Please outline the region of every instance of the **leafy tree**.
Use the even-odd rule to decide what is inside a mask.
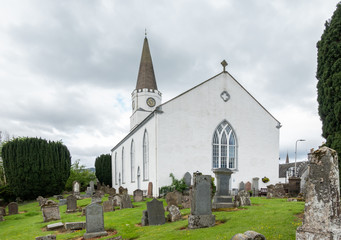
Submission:
[[[70,174],[65,186],[65,190],[70,191],[72,191],[72,185],[74,181],[78,181],[80,184],[80,190],[83,191],[87,189],[85,188],[89,185],[90,181],[95,181],[96,179],[96,177],[94,173],[87,169],[86,170],[84,165],[80,165],[80,160],[78,159],[71,165]]]
[[[2,147],[2,155],[4,168],[7,181],[11,190],[18,197],[25,199],[35,199],[38,195],[47,196],[59,193],[63,190],[70,173],[71,158],[70,153],[66,146],[59,142],[48,141],[40,138],[15,138],[4,143]]]
[[[334,149],[338,152],[339,160],[341,162],[341,2],[339,2],[332,18],[325,23],[325,29],[320,41],[317,43],[318,55],[317,73],[316,76],[318,80],[317,86],[318,94],[318,98],[317,98],[319,105],[318,109],[320,117],[322,121],[322,136],[327,139],[326,145]],[[339,161],[339,168],[341,165]]]
[[[103,183],[106,185],[112,186],[112,166],[111,155],[109,154],[103,154],[96,158],[95,162],[96,174],[97,179],[98,177],[99,182]]]

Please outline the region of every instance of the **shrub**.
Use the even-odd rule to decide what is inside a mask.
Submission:
[[[97,157],[95,161],[96,175],[97,178],[100,182],[105,184],[106,185],[112,186],[112,166],[111,155],[109,154],[103,154],[98,157]]]

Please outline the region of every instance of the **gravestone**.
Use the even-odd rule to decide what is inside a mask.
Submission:
[[[127,194],[128,192],[127,188],[123,188],[121,185],[119,188],[119,192],[120,196],[122,194]]]
[[[191,206],[191,201],[190,196],[184,195],[182,198],[182,207],[186,209],[186,208],[190,208]]]
[[[147,207],[148,221],[149,225],[160,225],[165,224],[165,211],[162,202],[157,200],[158,199],[153,198],[153,200],[149,202],[147,202]]]
[[[78,196],[80,195],[80,183],[78,181],[74,181],[73,184],[73,195]]]
[[[67,199],[60,199],[58,205],[60,206],[68,204],[67,203]]]
[[[216,181],[217,179],[216,191],[215,195],[214,195],[212,207],[215,209],[222,208],[230,208],[234,206],[233,202],[232,197],[230,193],[230,186],[229,186],[231,175],[233,172],[232,170],[225,168],[220,168],[218,169],[214,169],[213,172],[215,173]]]
[[[212,213],[211,190],[211,175],[203,175],[199,172],[195,172],[197,173],[193,173],[193,188],[191,192],[191,213],[188,218],[188,228],[191,229],[199,228],[208,227],[214,226],[215,222],[215,217]]]
[[[251,192],[251,183],[249,181],[245,183],[245,191],[249,192],[250,190]]]
[[[0,215],[5,216],[6,216],[6,212],[5,208],[1,207],[0,208]]]
[[[240,190],[236,196],[235,195],[234,202],[234,207],[250,206],[251,204],[250,197],[249,193],[244,190],[241,191]]]
[[[48,199],[41,196],[38,196],[37,200],[36,198],[37,202],[38,200],[39,206],[42,206]]]
[[[143,191],[139,189],[138,189],[133,192],[133,196],[134,202],[139,202],[143,201]]]
[[[63,195],[54,195],[54,197],[58,200],[63,199]]]
[[[149,225],[148,220],[148,213],[146,209],[145,211],[144,209],[143,214],[141,221],[141,225],[144,226],[148,226]]]
[[[108,194],[111,196],[115,195],[116,193],[116,189],[114,188],[109,188],[108,190]]]
[[[42,210],[43,218],[44,222],[46,222],[54,220],[58,220],[62,219],[60,217],[59,208],[58,204],[51,200],[48,200],[43,204],[41,208]]]
[[[341,214],[340,200],[339,177],[338,159],[337,152],[327,147],[321,147],[321,148],[312,153],[311,159],[309,161],[308,176],[306,184],[305,208],[303,220],[303,224],[296,229],[296,240],[317,239],[321,240],[334,239],[341,239],[341,224],[340,220]]]
[[[259,194],[259,178],[257,177],[253,178],[252,179],[252,187],[251,185],[252,189],[252,192],[253,196],[258,196]]]
[[[93,193],[95,191],[94,182],[95,181],[90,181],[90,189]]]
[[[102,196],[103,196],[101,192],[102,191],[96,191],[96,193],[92,195],[91,202],[92,203],[101,203],[102,201]]]
[[[121,196],[120,209],[129,208],[133,208],[133,205],[132,205],[130,196],[128,194],[124,194],[122,195]]]
[[[288,192],[289,196],[292,197],[297,197],[300,192],[300,186],[301,178],[299,177],[289,177]]]
[[[191,185],[192,176],[191,175],[189,172],[187,172],[185,173],[183,179],[184,177],[184,181],[187,187],[190,187]]]
[[[0,215],[0,222],[3,221],[4,221],[3,215]]]
[[[35,240],[56,240],[56,235],[53,235],[51,234],[49,235],[36,237]]]
[[[115,195],[113,198],[113,205],[116,206],[120,206],[121,205],[122,197],[119,195]]]
[[[87,187],[85,195],[85,197],[91,197],[93,193],[93,190],[92,192],[91,187]]]
[[[109,234],[105,231],[104,226],[104,224],[103,207],[97,203],[92,203],[86,207],[86,232],[83,237],[85,238],[83,239],[89,239],[101,236],[106,236]]]
[[[109,212],[114,211],[113,201],[111,200],[107,200],[109,201],[104,201],[103,204],[104,212]]]
[[[47,230],[51,231],[54,230],[61,228],[64,228],[64,224],[61,222],[57,222],[59,223],[55,223],[47,225]]]
[[[173,222],[174,222],[181,219],[181,213],[178,207],[173,205],[172,205],[168,207],[169,214],[167,216],[168,221]]]
[[[150,182],[148,184],[148,189],[147,196],[148,198],[152,198],[153,196],[153,184],[154,183]]]
[[[65,229],[68,230],[80,230],[85,229],[86,225],[86,222],[66,222],[65,225]]]
[[[77,211],[77,198],[73,195],[69,195],[67,198],[67,208],[66,212],[68,213],[72,213]]]
[[[167,193],[166,198],[165,196],[166,203],[167,201],[167,206],[170,207],[171,205],[178,206],[182,204],[182,194],[179,192],[175,190],[175,191]]]
[[[18,204],[16,202],[12,202],[8,204],[8,214],[11,215],[18,214]]]
[[[239,191],[241,191],[245,190],[245,185],[243,181],[239,183]]]
[[[283,184],[279,183],[278,183],[274,185],[271,185],[273,184],[267,186],[267,198],[284,198],[286,195]]]

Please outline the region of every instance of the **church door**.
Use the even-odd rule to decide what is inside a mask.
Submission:
[[[140,167],[138,167],[137,172],[137,189],[140,189]]]

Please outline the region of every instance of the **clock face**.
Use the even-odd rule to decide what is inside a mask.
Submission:
[[[154,98],[150,97],[146,100],[147,105],[150,107],[154,107],[156,103]]]

